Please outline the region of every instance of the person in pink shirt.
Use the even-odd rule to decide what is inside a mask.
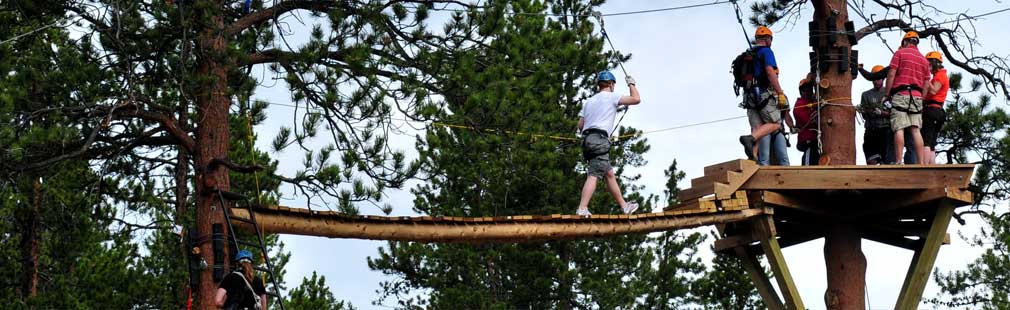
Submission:
[[[920,160],[925,158],[924,144],[920,131],[922,125],[923,95],[923,88],[931,79],[929,64],[923,55],[918,51],[919,36],[915,31],[909,31],[903,38],[901,47],[892,58],[886,82],[886,87],[888,94],[885,100],[891,103],[892,109],[890,120],[894,133],[896,161],[900,165],[904,145],[905,131],[908,130],[913,140],[914,152]]]

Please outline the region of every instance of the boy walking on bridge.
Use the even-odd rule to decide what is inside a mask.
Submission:
[[[610,164],[609,158],[610,142],[609,138],[614,128],[615,117],[619,106],[638,105],[641,100],[634,79],[629,76],[625,78],[630,90],[630,96],[624,96],[614,93],[616,79],[613,74],[608,71],[599,72],[597,79],[599,92],[587,100],[579,114],[578,128],[582,135],[582,149],[587,168],[587,178],[582,189],[580,202],[576,214],[581,215],[591,215],[588,209],[588,204],[595,190],[598,179],[605,179],[609,193],[613,196],[625,214],[632,214],[638,207],[637,203],[627,203],[623,197],[614,172]]]

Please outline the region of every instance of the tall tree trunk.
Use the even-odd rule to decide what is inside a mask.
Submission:
[[[32,195],[22,219],[22,236],[21,241],[22,269],[21,294],[24,299],[36,296],[37,294],[41,237],[40,213],[42,201],[41,179],[38,177],[31,177],[32,181]]]
[[[198,59],[197,78],[201,81],[198,87],[196,101],[199,118],[197,125],[196,144],[194,158],[195,162],[196,210],[196,225],[198,234],[204,238],[211,237],[213,224],[224,224],[222,209],[227,206],[219,206],[217,190],[230,190],[230,182],[226,169],[222,166],[211,167],[211,163],[215,158],[227,159],[230,143],[229,110],[230,104],[227,75],[229,64],[225,62],[227,55],[222,8],[226,5],[219,0],[205,6],[213,8],[203,12],[211,17],[204,21],[198,44]],[[201,270],[200,276],[199,295],[200,309],[211,309],[215,307],[214,300],[217,284],[213,278],[213,267]],[[202,258],[212,267],[217,263],[224,265],[227,271],[230,259],[227,243],[219,250],[224,252],[224,262],[215,262],[211,242],[205,242],[200,245]],[[224,229],[225,240],[229,231]]]
[[[820,124],[823,145],[822,164],[839,165],[848,165],[855,164],[855,112],[851,97],[852,72],[848,70],[840,70],[838,61],[828,63],[827,70],[821,70],[820,74],[826,88],[820,87],[820,96],[827,104],[821,107]],[[863,309],[865,305],[864,297],[866,261],[861,249],[860,235],[852,226],[845,223],[838,223],[825,238],[824,252],[828,284],[825,299],[826,309]],[[829,22],[833,20],[835,29],[842,31],[847,20],[847,4],[845,0],[816,0],[814,18],[822,32],[818,35],[825,33]],[[833,40],[826,38],[820,40],[818,51],[820,59],[840,60],[849,58],[819,54],[824,51],[834,55],[848,55],[851,50],[851,43],[844,34],[836,32]]]
[[[558,281],[559,281],[558,289],[559,297],[556,309],[572,309],[575,299],[570,267],[571,262],[570,247],[572,246],[570,241],[559,241],[558,246],[559,258],[565,269],[560,273]]]

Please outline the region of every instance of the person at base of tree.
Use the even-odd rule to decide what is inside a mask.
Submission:
[[[627,106],[640,104],[641,100],[634,79],[629,76],[625,78],[630,90],[630,96],[623,96],[614,92],[616,79],[610,71],[603,71],[598,74],[597,80],[599,92],[586,100],[579,114],[578,129],[582,135],[582,152],[587,164],[587,178],[582,189],[580,201],[576,214],[581,215],[591,215],[588,209],[588,204],[595,190],[598,179],[605,179],[608,190],[617,202],[625,214],[631,214],[639,207],[636,202],[627,203],[623,197],[608,156],[611,146],[609,138],[614,127],[615,118],[619,106],[623,105]]]
[[[757,89],[747,89],[746,92],[757,92],[757,96],[745,96],[745,100],[757,100],[761,103],[748,102],[745,106],[758,108],[748,108],[747,113],[751,131],[749,135],[740,136],[739,141],[743,146],[747,158],[753,160],[759,152],[757,142],[765,136],[769,136],[781,129],[781,111],[789,111],[788,101],[778,79],[778,69],[776,60],[771,47],[773,39],[773,32],[765,26],[760,26],[755,30],[756,58],[754,72],[754,77],[758,82]]]
[[[887,94],[884,88],[884,82],[882,79],[872,80],[873,88],[862,93],[860,103],[858,110],[864,120],[864,136],[863,149],[867,165],[886,164],[893,162],[893,155],[889,154],[890,144],[893,139],[893,134],[890,123],[890,110],[885,107],[883,103],[883,99]],[[878,65],[873,67],[872,73],[877,73],[886,71],[884,66]]]
[[[799,88],[800,96],[796,101],[792,112],[795,119],[796,130],[798,130],[797,143],[797,149],[803,153],[800,164],[806,166],[819,164],[820,150],[817,141],[816,97],[813,88],[815,84],[808,79],[801,80]]]
[[[884,101],[891,102],[892,108],[890,119],[895,141],[895,157],[900,158],[904,148],[906,130],[911,132],[916,158],[925,159],[923,141],[920,132],[922,121],[922,106],[923,86],[930,81],[929,65],[925,58],[918,50],[919,36],[915,31],[908,31],[903,38],[901,48],[895,52],[890,63],[886,86],[888,94]],[[903,163],[899,158],[897,164]]]
[[[946,115],[944,109],[944,105],[949,89],[949,81],[947,73],[942,64],[942,55],[937,51],[931,51],[925,56],[930,65],[930,67],[933,78],[925,87],[922,136],[924,143],[925,157],[921,163],[928,164],[935,164],[936,155],[935,150],[939,134],[946,120]]]
[[[255,277],[253,273],[254,269],[252,265],[253,254],[247,250],[240,250],[234,259],[240,267],[226,276],[219,285],[215,298],[216,306],[220,309],[233,310],[248,309],[263,310],[267,309],[267,298],[264,284],[261,279]]]

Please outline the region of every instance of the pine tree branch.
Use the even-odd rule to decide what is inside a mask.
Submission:
[[[246,29],[263,23],[286,13],[298,10],[306,10],[318,12],[325,12],[330,10],[335,7],[339,3],[344,3],[340,1],[297,0],[285,0],[269,8],[251,13],[237,20],[228,26],[225,31],[226,36],[232,36],[237,34]]]
[[[921,30],[914,30],[911,25],[904,21],[899,19],[889,19],[885,20],[879,20],[856,31],[857,41],[868,35],[884,30],[896,28],[906,31],[917,31],[921,39],[932,37],[934,38],[941,50],[944,52],[946,61],[962,69],[971,74],[980,76],[988,82],[987,84],[992,92],[1001,91],[1008,98],[1010,98],[1010,89],[1008,89],[1005,78],[997,75],[998,72],[1010,73],[1010,68],[1002,68],[997,66],[992,70],[988,70],[977,66],[973,66],[972,63],[978,60],[982,59],[994,62],[990,57],[976,57],[965,60],[959,60],[949,47],[947,41],[956,43],[955,30],[938,27],[932,27]],[[956,25],[955,28],[961,27]]]

